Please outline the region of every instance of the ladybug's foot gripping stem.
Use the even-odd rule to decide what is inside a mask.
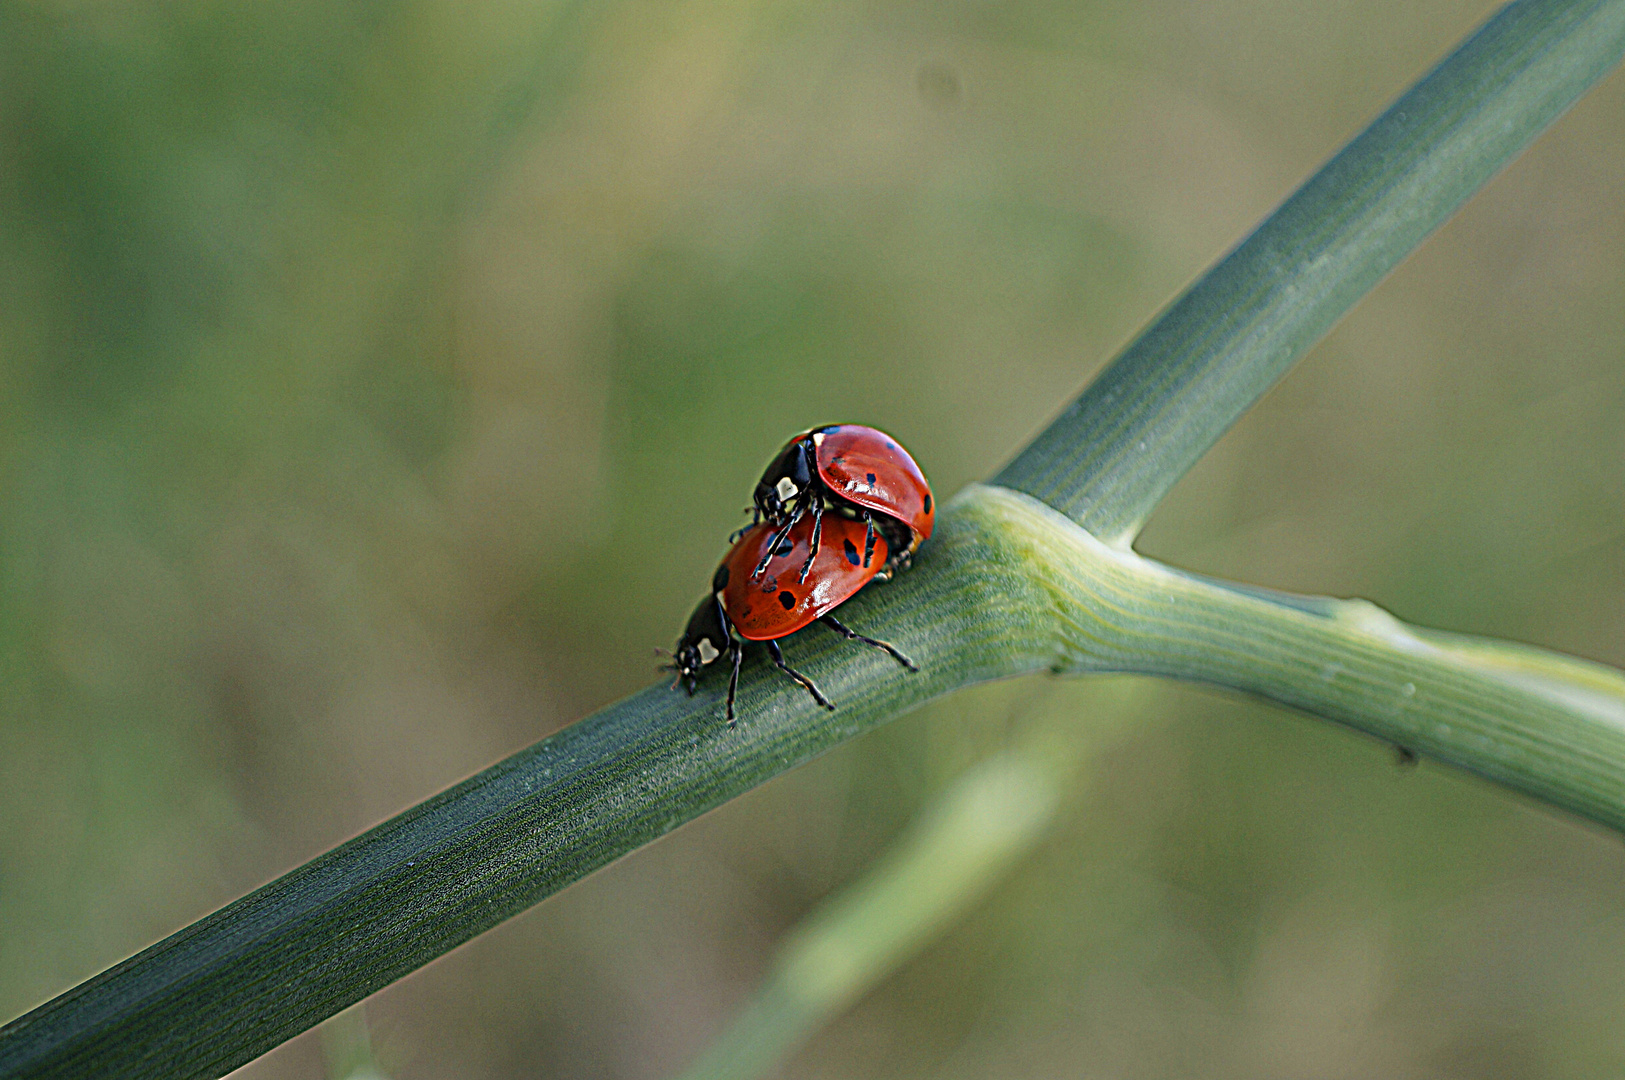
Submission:
[[[765,643],[776,666],[809,692],[817,704],[830,711],[834,711],[835,707],[818,689],[809,678],[791,668],[784,662],[781,650],[776,641],[769,639]]]
[[[814,522],[810,542],[810,550],[799,575],[798,584],[805,583],[820,548],[823,504],[821,500],[815,500],[812,505],[813,518]]]
[[[919,671],[918,665],[889,643],[859,634],[847,627],[829,614],[824,614],[818,621],[850,640],[859,641],[886,652],[899,663],[911,671]]]
[[[727,725],[730,729],[736,726],[735,712],[734,707],[737,687],[743,656],[743,647],[737,640],[730,640],[730,651],[733,661],[726,702],[726,713]]]

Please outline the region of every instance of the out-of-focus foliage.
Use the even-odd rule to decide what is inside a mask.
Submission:
[[[991,471],[1151,312],[1487,11],[1486,4],[648,3],[76,4],[0,1],[0,1013],[11,1016],[472,770],[647,682],[706,578],[765,458],[795,429],[826,419],[874,422],[904,439],[944,494]],[[1387,752],[1311,720],[1199,690],[1146,685],[1135,706],[1157,722],[1116,748],[1041,852],[980,910],[793,1059],[793,1076],[1596,1075],[1625,1067],[1625,851],[1613,840],[1435,767],[1396,770]],[[1614,76],[1367,301],[1175,490],[1141,544],[1166,561],[1279,588],[1367,596],[1424,625],[1518,638],[1625,665],[1625,82]],[[697,1053],[749,990],[782,930],[861,869],[930,793],[1012,737],[1038,689],[1018,683],[955,696],[732,804],[388,989],[367,1007],[378,1066],[391,1075],[659,1077]],[[303,1037],[249,1068],[254,1077],[308,1076],[323,1067],[320,1040]],[[1121,697],[1082,682],[1044,696],[1083,726]]]

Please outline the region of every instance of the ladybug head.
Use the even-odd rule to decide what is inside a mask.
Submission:
[[[703,599],[693,613],[683,634],[676,643],[672,663],[664,667],[676,673],[673,687],[686,682],[689,694],[695,693],[697,678],[706,666],[728,652],[732,642],[725,625],[720,603],[714,594]]]
[[[765,518],[777,525],[783,525],[798,502],[804,510],[811,499],[816,476],[815,451],[810,436],[797,439],[788,444],[768,466],[754,491],[754,505]]]

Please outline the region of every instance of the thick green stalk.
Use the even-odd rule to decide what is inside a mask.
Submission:
[[[1182,295],[1112,362],[1062,414],[994,479],[1056,507],[1111,545],[1129,545],[1161,498],[1213,443],[1370,289],[1625,54],[1625,0],[1530,0],[1508,5],[1325,165],[1245,240]]]
[[[1049,597],[1059,634],[1056,670],[1075,672],[1121,671],[1170,677],[1246,691],[1348,725],[1413,752],[1446,761],[1614,829],[1625,829],[1625,673],[1536,648],[1412,628],[1367,601],[1298,596],[1224,583],[1171,568],[1100,541],[1044,504],[1008,489],[980,488],[968,492],[967,503],[1005,523],[1000,530],[1019,550]]]

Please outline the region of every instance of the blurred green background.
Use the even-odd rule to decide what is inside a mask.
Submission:
[[[256,3],[0,2],[0,1018],[13,1016],[404,807],[648,682],[712,569],[760,468],[787,435],[819,421],[871,422],[904,440],[944,495],[995,470],[1149,316],[1491,9],[1486,3],[984,0]],[[1089,732],[1128,701],[1130,729],[1039,851],[980,908],[785,1065],[794,1077],[1588,1077],[1625,1071],[1625,850],[1619,841],[1432,764],[1400,770],[1387,748],[1288,712],[1194,687],[1031,681],[973,690],[919,712],[744,797],[387,989],[365,1006],[378,1061],[397,1077],[662,1077],[693,1058],[745,997],[783,931],[867,864],[934,793],[1040,711]],[[1365,596],[1420,624],[1527,640],[1625,666],[1625,82],[1616,74],[1365,302],[1173,492],[1139,547],[1182,566],[1291,590]],[[322,1076],[322,1042],[313,1032],[247,1067],[255,1079]]]

